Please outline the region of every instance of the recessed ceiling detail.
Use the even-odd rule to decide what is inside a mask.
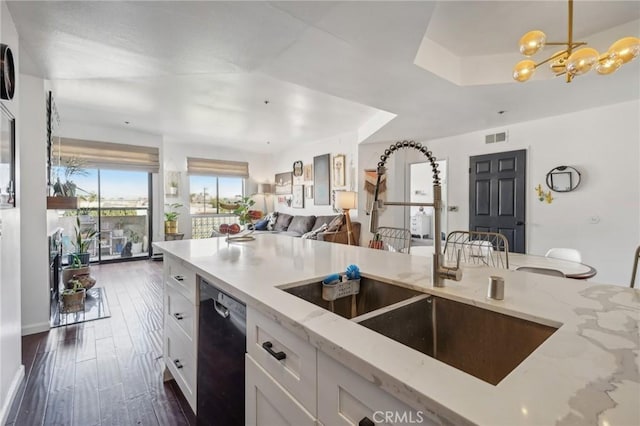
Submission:
[[[638,98],[640,83],[637,78],[640,60],[623,67],[615,79],[585,77],[580,81],[589,81],[589,90],[567,92],[563,85],[510,84],[510,69],[518,58],[513,44],[524,31],[544,23],[549,38],[562,37],[552,29],[562,27],[566,14],[564,1],[541,2],[515,1],[325,2],[147,1],[143,2],[7,1],[8,6],[20,37],[20,72],[49,80],[59,107],[62,122],[120,128],[125,120],[131,122],[127,129],[161,136],[166,140],[241,147],[244,151],[279,152],[293,145],[310,143],[347,133],[357,133],[358,142],[390,142],[400,139],[427,140],[551,116]],[[637,34],[640,2],[584,1],[576,15],[576,36],[601,49],[622,35],[607,34],[620,25],[633,28],[623,34]],[[598,47],[595,35],[602,33],[604,46]],[[498,110],[509,110],[509,114],[500,117]]]

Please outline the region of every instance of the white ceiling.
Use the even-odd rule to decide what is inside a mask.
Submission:
[[[410,138],[425,140],[639,98],[639,60],[610,77],[582,76],[569,85],[556,81],[458,86],[412,63],[425,35],[458,55],[488,55],[514,48],[521,33],[541,27],[552,37],[555,26],[565,31],[566,2],[164,2],[7,2],[21,38],[21,71],[51,80],[62,121],[125,127],[160,135],[172,140],[234,145],[257,152],[277,152],[289,145],[312,142],[349,131],[356,131],[382,109],[398,116],[367,139],[367,143]],[[576,33],[590,34],[640,17],[640,2],[576,2]]]

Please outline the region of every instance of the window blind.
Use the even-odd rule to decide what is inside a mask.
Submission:
[[[88,168],[113,169],[121,170],[142,171],[153,173],[159,173],[159,148],[115,143],[86,140],[67,138],[61,138],[59,143],[54,144],[53,149],[53,155],[54,161],[59,158],[62,164],[67,160],[71,158],[77,158]]]
[[[242,162],[222,160],[207,159],[199,158],[187,157],[187,172],[191,175],[211,175],[221,177],[236,177],[249,178],[249,170],[247,162]]]

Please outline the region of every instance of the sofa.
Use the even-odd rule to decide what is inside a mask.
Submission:
[[[348,235],[346,223],[342,214],[336,215],[319,216],[309,215],[291,215],[284,213],[276,212],[275,223],[272,223],[273,227],[271,230],[256,230],[255,233],[274,233],[294,237],[301,237],[305,234],[319,230],[325,223],[328,227],[332,222],[337,221],[333,224],[336,229],[329,229],[322,232],[318,232],[315,236],[317,240],[344,244],[348,244]],[[359,245],[361,223],[352,221],[352,228],[353,236],[352,245]]]

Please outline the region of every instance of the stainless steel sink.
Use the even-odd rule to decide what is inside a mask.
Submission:
[[[322,299],[322,284],[317,282],[281,289],[289,293],[359,324],[458,369],[494,385],[498,383],[512,371],[540,345],[555,332],[558,328],[506,315],[463,303],[450,300],[369,278],[362,277],[359,295],[345,297],[330,303]]]
[[[355,297],[355,310],[352,304],[352,296],[339,299],[333,302],[325,301],[322,297],[322,284],[317,282],[282,289],[287,292],[343,317],[349,319],[368,313],[404,300],[425,294],[420,292],[366,277],[362,277],[360,284],[360,292]]]
[[[513,370],[553,333],[557,328],[498,313],[492,311],[434,296],[430,296],[389,310],[384,310],[378,315],[369,316],[357,323],[445,363],[492,384],[496,385]]]

